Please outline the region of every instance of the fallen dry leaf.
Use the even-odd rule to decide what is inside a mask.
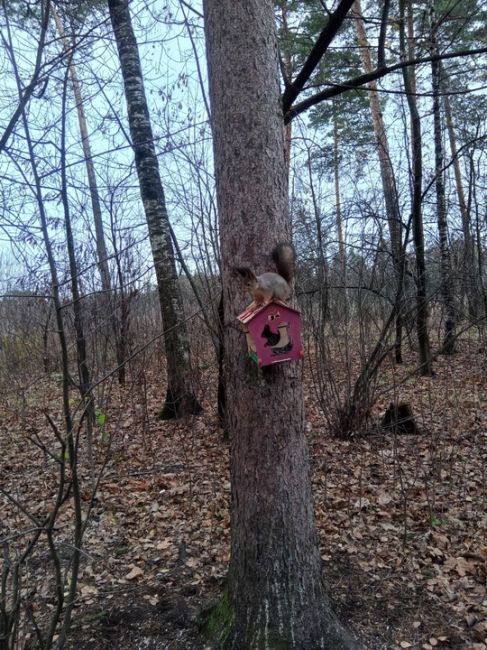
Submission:
[[[125,579],[128,580],[132,580],[143,575],[145,573],[144,572],[140,567],[134,566],[133,567],[129,573],[125,575]]]

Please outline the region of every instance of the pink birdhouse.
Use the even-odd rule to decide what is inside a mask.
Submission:
[[[258,305],[254,302],[249,305],[246,310],[239,315],[238,319],[242,325],[246,335],[249,355],[260,367],[282,362],[301,359],[304,353],[301,341],[301,316],[300,312],[280,301],[277,301],[262,305]]]

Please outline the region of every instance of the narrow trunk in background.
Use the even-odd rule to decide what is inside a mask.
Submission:
[[[108,256],[104,233],[101,206],[91,148],[81,89],[75,66],[70,56],[69,61],[69,72],[75,100],[84,159],[88,180],[88,184],[92,208],[98,264],[103,291],[110,295],[111,285],[108,264]],[[70,52],[71,45],[66,37],[63,26],[55,7],[51,3],[51,10],[59,36],[62,41],[65,52]]]
[[[444,335],[442,347],[442,352],[449,355],[455,352],[455,323],[456,319],[453,296],[451,260],[448,238],[448,230],[444,178],[444,159],[440,103],[440,67],[438,61],[432,60],[431,65],[433,100],[434,139],[435,155],[435,181],[437,205],[436,207],[440,250],[440,271],[441,293],[444,311]],[[438,53],[436,42],[435,25],[431,26],[431,51],[432,57]]]
[[[422,138],[420,117],[416,102],[415,91],[416,85],[413,68],[403,67],[402,72],[405,91],[410,114],[411,128],[412,176],[412,197],[411,206],[413,237],[416,260],[416,298],[417,310],[416,325],[419,349],[419,370],[422,375],[429,376],[433,374],[431,353],[428,329],[429,307],[428,309],[423,225],[422,216]],[[407,19],[409,48],[406,39],[406,21],[405,0],[400,0],[400,36],[401,56],[404,60],[412,56],[410,51],[413,42],[412,27],[412,11],[409,2]]]
[[[128,118],[141,194],[148,227],[160,302],[167,366],[167,390],[165,404],[160,414],[161,419],[169,419],[202,412],[201,407],[195,396],[192,384],[189,347],[182,303],[177,283],[177,275],[169,221],[154,142],[137,43],[133,29],[127,0],[107,0],[119,56],[127,105]]]
[[[367,85],[370,108],[380,167],[381,179],[389,231],[394,272],[396,280],[397,312],[395,322],[396,327],[395,342],[395,357],[396,363],[402,363],[402,347],[404,287],[404,256],[402,246],[402,223],[394,172],[390,155],[388,140],[376,82],[372,81]],[[354,21],[361,60],[365,73],[372,74],[373,68],[370,52],[370,48],[365,29],[360,0],[355,0],[353,7]]]
[[[336,219],[336,227],[338,251],[338,261],[339,283],[343,289],[343,312],[345,324],[348,325],[349,319],[349,310],[347,280],[347,266],[345,242],[343,227],[343,222],[341,202],[340,179],[340,169],[338,119],[336,102],[332,99],[333,131],[333,159],[334,181]]]
[[[483,240],[482,239],[483,234],[482,230],[482,218],[487,225],[487,211],[482,203],[483,214],[481,218],[479,201],[477,197],[477,185],[481,174],[480,169],[475,170],[474,157],[474,151],[469,151],[469,188],[468,213],[473,215],[476,238],[475,244],[477,253],[478,293],[484,310],[483,315],[484,319],[487,318],[487,291],[484,280],[485,275],[484,270]],[[482,308],[479,302],[479,311]]]
[[[479,310],[478,297],[476,289],[477,283],[474,254],[474,244],[470,222],[470,216],[467,206],[463,184],[451,106],[448,91],[448,86],[444,67],[440,60],[439,65],[440,82],[445,112],[446,123],[455,178],[464,241],[463,262],[462,294],[467,300],[469,316],[472,320],[477,320]]]
[[[125,383],[126,333],[127,318],[125,319],[126,304],[124,300],[124,292],[122,284],[120,284],[120,304],[116,306],[113,299],[112,288],[102,214],[101,204],[91,146],[80,83],[72,56],[70,56],[68,66],[76,107],[84,160],[92,209],[93,222],[95,229],[95,239],[98,267],[100,275],[102,290],[101,304],[103,321],[107,320],[108,328],[101,328],[107,340],[114,339],[114,345],[118,369],[118,379],[121,384]],[[66,53],[70,52],[72,47],[70,41],[66,36],[62,22],[53,4],[51,8],[56,27]],[[116,307],[120,310],[119,322],[117,322]]]
[[[49,223],[42,192],[42,181],[37,165],[34,146],[30,133],[25,106],[21,114],[34,182],[32,188],[36,199],[40,224],[50,275],[52,295],[56,318],[57,334],[61,350],[62,368],[62,397],[64,425],[63,435],[71,474],[70,485],[73,499],[74,525],[72,541],[72,554],[67,572],[64,577],[66,581],[56,580],[59,587],[59,596],[52,603],[54,614],[45,637],[46,647],[51,647],[56,629],[60,630],[57,645],[61,650],[64,646],[66,635],[70,627],[75,600],[81,556],[81,551],[84,529],[78,464],[79,442],[75,433],[70,401],[69,353],[63,316],[64,310],[59,289],[60,285],[55,258],[49,232]],[[21,97],[21,84],[16,67],[15,74],[18,93]],[[48,535],[52,535],[53,528],[49,529],[50,524],[44,529]],[[57,627],[62,615],[62,622],[59,628]],[[0,628],[2,624],[3,615],[0,619]]]
[[[79,277],[72,226],[68,194],[68,182],[66,170],[66,89],[67,80],[66,76],[63,92],[60,156],[61,180],[61,198],[63,206],[66,237],[66,246],[68,253],[69,268],[73,303],[73,320],[76,337],[75,341],[80,393],[86,414],[87,448],[92,488],[95,484],[93,450],[93,430],[95,422],[95,407],[93,394],[91,388],[91,378],[88,363],[86,340],[84,332],[79,285]]]
[[[225,326],[226,421],[231,441],[231,555],[227,591],[207,622],[206,630],[218,639],[218,647],[246,650],[277,648],[300,650],[340,649],[353,647],[353,643],[337,622],[323,587],[319,546],[314,522],[308,451],[304,427],[304,410],[300,364],[290,363],[278,364],[259,370],[247,356],[245,336],[236,325],[236,318],[249,301],[244,288],[230,270],[237,264],[249,265],[259,272],[271,269],[270,251],[277,242],[289,240],[290,232],[282,107],[279,92],[277,44],[272,0],[204,0],[204,11],[212,122],[215,172],[220,225]]]
[[[320,335],[322,335],[326,324],[329,319],[329,303],[328,280],[328,263],[326,257],[326,244],[324,239],[320,211],[314,185],[311,162],[311,156],[308,151],[307,167],[314,215],[316,227],[317,249],[317,274],[319,297],[319,304],[320,318],[319,329]]]

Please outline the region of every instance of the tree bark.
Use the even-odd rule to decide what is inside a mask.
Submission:
[[[292,84],[293,70],[292,59],[288,52],[285,51],[281,63],[281,70],[285,86]],[[290,122],[284,126],[285,134],[284,138],[285,146],[285,159],[289,178],[289,175],[291,158],[292,136],[292,123]],[[280,5],[282,24],[282,31],[285,38],[290,38],[290,33],[288,22],[287,7],[285,2]]]
[[[170,419],[201,412],[201,407],[195,396],[192,384],[189,348],[181,298],[177,284],[177,275],[169,221],[153,138],[137,43],[133,29],[127,0],[108,0],[109,11],[118,51],[124,84],[130,130],[142,200],[147,221],[160,302],[167,364],[167,390],[165,404],[160,414],[161,419]]]
[[[290,232],[282,107],[279,96],[278,59],[272,0],[204,0],[204,8],[214,147],[214,158],[220,226],[225,323],[226,420],[231,440],[232,527],[231,558],[226,595],[210,616],[207,626],[221,647],[245,650],[280,648],[307,650],[351,648],[354,643],[339,624],[326,597],[322,584],[319,549],[313,514],[308,452],[304,429],[304,410],[300,366],[294,363],[280,364],[260,370],[247,358],[245,336],[235,325],[235,319],[247,302],[243,288],[230,269],[238,263],[250,265],[258,272],[272,268],[268,253],[277,242],[289,240]]]

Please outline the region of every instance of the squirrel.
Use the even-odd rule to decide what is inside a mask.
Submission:
[[[292,245],[287,243],[280,243],[273,250],[271,256],[276,266],[277,272],[266,272],[258,276],[248,267],[234,267],[234,269],[244,280],[246,287],[254,301],[258,305],[265,305],[273,300],[288,301],[292,293],[291,284],[294,277],[295,255],[295,251]]]

